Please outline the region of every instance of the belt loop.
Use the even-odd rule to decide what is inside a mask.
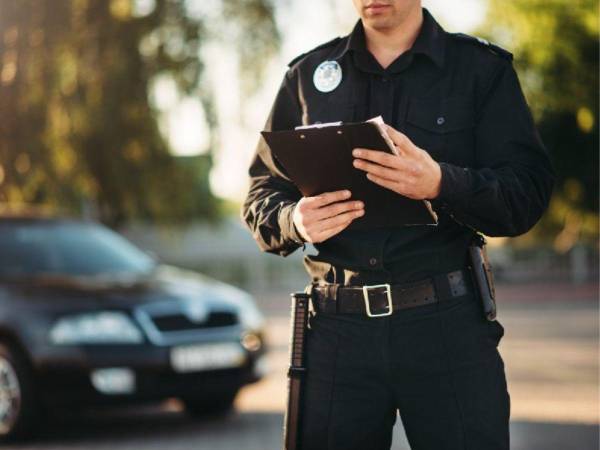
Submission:
[[[334,301],[337,301],[337,293],[338,285],[334,283],[330,283],[325,285],[326,287],[326,297]]]
[[[447,273],[442,273],[436,275],[432,277],[433,284],[438,302],[448,299],[451,295],[450,294],[450,288],[447,276]]]
[[[465,278],[465,282],[469,287],[472,293],[473,293],[477,296],[479,295],[478,292],[478,287],[477,287],[474,275],[472,266],[470,264],[463,269],[462,270],[463,275]]]
[[[338,283],[328,284],[327,287],[328,292],[327,294],[328,298],[335,302],[335,312],[339,314],[339,302],[337,297],[338,289],[340,285]]]

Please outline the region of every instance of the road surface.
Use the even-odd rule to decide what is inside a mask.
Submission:
[[[597,286],[573,288],[546,286],[531,289],[499,288],[499,299],[507,298],[500,306],[499,319],[507,330],[499,348],[506,364],[512,403],[512,450],[598,450],[598,321]],[[236,411],[227,415],[200,420],[186,416],[177,400],[169,400],[160,404],[116,410],[73,411],[69,417],[56,417],[46,423],[36,439],[23,444],[2,447],[8,449],[35,450],[98,450],[102,449],[119,450],[155,449],[159,450],[273,450],[281,448],[282,411],[285,403],[288,318],[288,292],[258,298],[268,317],[268,338],[271,350],[269,357],[271,373],[261,382],[243,389],[236,402]],[[409,450],[399,419],[395,431],[393,450]],[[547,290],[547,295],[539,294],[542,288]]]

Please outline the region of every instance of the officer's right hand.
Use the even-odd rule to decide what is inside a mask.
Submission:
[[[350,191],[344,190],[340,191],[329,192],[311,197],[303,197],[296,205],[293,212],[293,222],[299,233],[306,242],[315,243],[321,242],[337,234],[347,227],[354,220],[364,214],[364,205],[362,201],[348,200],[351,195]]]

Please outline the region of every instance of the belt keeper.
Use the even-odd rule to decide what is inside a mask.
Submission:
[[[438,301],[442,301],[452,297],[449,282],[446,273],[441,273],[432,277],[435,293]]]
[[[334,301],[335,303],[335,312],[339,314],[339,302],[337,296],[339,285],[338,283],[334,283],[327,286],[328,293],[328,297]]]

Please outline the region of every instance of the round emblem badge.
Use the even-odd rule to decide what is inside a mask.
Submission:
[[[342,71],[340,65],[335,61],[323,61],[316,69],[313,76],[313,81],[316,88],[321,92],[330,92],[337,88],[342,79]]]

